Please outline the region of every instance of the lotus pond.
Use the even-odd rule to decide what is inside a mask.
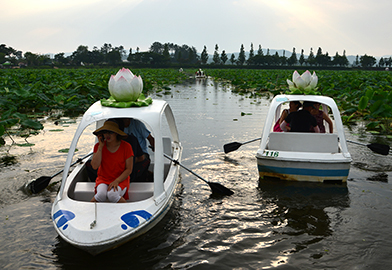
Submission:
[[[259,181],[255,155],[258,148],[257,142],[244,145],[237,150],[228,154],[223,154],[223,144],[235,141],[243,142],[260,137],[269,104],[269,98],[248,93],[236,93],[233,87],[211,80],[188,81],[149,92],[149,96],[166,100],[173,109],[183,147],[182,164],[208,180],[220,183],[234,191],[234,195],[227,197],[215,197],[204,182],[182,168],[180,190],[169,213],[153,230],[117,249],[95,257],[79,250],[61,240],[57,235],[51,220],[51,205],[56,195],[61,177],[57,175],[52,181],[53,185],[39,194],[27,195],[20,189],[27,181],[45,175],[52,175],[63,168],[67,154],[59,150],[68,148],[81,117],[54,116],[41,121],[44,127],[36,136],[32,136],[27,139],[34,146],[22,147],[11,145],[11,139],[6,135],[6,145],[0,148],[0,155],[15,156],[14,160],[0,166],[0,269],[247,269],[383,269],[389,265],[392,248],[392,234],[390,228],[392,220],[392,185],[388,178],[392,176],[392,161],[390,156],[376,155],[366,147],[350,144],[349,149],[353,160],[347,185],[325,186],[290,183],[273,184]],[[354,141],[368,142],[380,136],[367,132],[363,124],[345,126],[347,138]],[[86,138],[79,141],[75,159],[90,152],[94,139],[89,129]],[[16,143],[24,142],[23,138],[13,135]]]
[[[96,100],[104,97],[108,98],[108,82],[111,75],[116,73],[118,69],[36,69],[0,70],[0,77],[0,139],[0,145],[4,143],[4,135],[16,135],[28,137],[37,133],[44,126],[36,120],[49,117],[56,118],[64,115],[76,116],[82,113]],[[391,129],[392,109],[392,72],[382,71],[341,70],[337,71],[321,70],[316,72],[319,78],[317,93],[333,97],[338,104],[341,111],[344,123],[348,124],[358,121],[366,121],[367,129],[375,133],[389,134]],[[236,69],[209,69],[205,72],[215,80],[235,86],[233,91],[250,98],[256,96],[268,96],[289,92],[286,80],[291,78],[293,70],[258,70]],[[134,69],[133,74],[142,76],[144,87],[143,92],[147,94],[152,91],[170,92],[170,86],[178,84],[194,76],[194,70],[187,70],[183,72],[173,69]],[[29,146],[28,140],[24,145]]]

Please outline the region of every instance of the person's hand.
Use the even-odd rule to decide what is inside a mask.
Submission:
[[[108,191],[110,191],[113,187],[114,191],[116,191],[118,190],[118,184],[119,184],[115,179],[114,181],[110,183],[108,187]]]
[[[97,136],[98,138],[99,144],[99,148],[102,149],[104,145],[104,141],[105,141],[103,134],[101,134]]]

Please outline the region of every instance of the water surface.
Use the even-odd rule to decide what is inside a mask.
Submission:
[[[8,145],[0,149],[0,154],[8,153],[16,157],[17,164],[8,166],[0,165],[0,269],[7,269],[230,269],[387,269],[391,261],[392,245],[392,234],[390,228],[392,221],[392,186],[389,181],[392,165],[391,158],[374,154],[364,146],[348,145],[353,159],[347,186],[325,186],[297,183],[259,183],[255,154],[258,148],[258,142],[247,144],[228,154],[223,154],[223,145],[233,141],[244,142],[260,137],[269,102],[266,98],[250,98],[232,93],[231,89],[217,84],[210,80],[199,80],[193,83],[176,86],[169,91],[152,94],[152,98],[167,99],[174,113],[184,149],[182,163],[209,181],[218,182],[233,190],[235,194],[229,197],[213,197],[208,185],[185,170],[181,170],[181,189],[170,212],[153,230],[115,250],[94,257],[60,240],[53,227],[50,215],[51,206],[58,188],[58,184],[37,195],[27,195],[19,189],[26,181],[45,175],[50,176],[62,169],[67,155],[57,150],[68,148],[79,120],[61,119],[57,126],[52,119],[44,123],[45,129],[40,135],[27,139],[36,146],[26,148]],[[93,139],[87,135],[79,141],[77,157],[85,155],[92,147]],[[346,134],[349,139],[367,143],[374,138],[370,136],[358,136],[362,128],[346,129]],[[56,176],[52,182],[60,181],[61,177]]]

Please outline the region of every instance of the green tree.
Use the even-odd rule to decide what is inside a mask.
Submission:
[[[348,60],[345,54],[345,51],[344,51],[342,56],[339,55],[337,51],[332,61],[332,64],[336,66],[345,67],[343,66],[348,66]]]
[[[223,65],[227,62],[228,58],[227,54],[226,54],[225,50],[223,50],[220,57],[221,62]]]
[[[249,52],[249,56],[247,62],[248,65],[252,65],[253,63],[254,52],[253,43],[251,43],[250,51]]]
[[[208,55],[206,46],[204,46],[204,48],[201,54],[201,62],[202,64],[206,64],[208,60]]]
[[[325,66],[330,66],[332,63],[331,58],[328,53],[327,51],[325,55],[323,55],[322,65]]]
[[[39,57],[38,55],[31,52],[26,52],[24,55],[24,57],[26,60],[28,66],[38,66],[39,64]]]
[[[129,52],[127,59],[129,62],[130,63],[132,63],[134,59],[133,56],[132,51],[132,47],[131,49],[130,47]]]
[[[242,65],[244,64],[246,59],[245,52],[243,44],[242,44],[240,48],[240,51],[237,62],[237,65]]]
[[[54,55],[54,59],[57,64],[64,65],[68,63],[68,59],[65,57],[65,53],[63,52],[61,53],[59,53]]]
[[[260,44],[258,50],[257,55],[263,56],[264,55],[263,52],[262,47]]]
[[[273,55],[273,60],[272,64],[277,66],[281,64],[280,58],[281,59],[278,53],[279,52],[275,52],[274,57]]]
[[[232,55],[231,53],[230,61],[233,66],[236,61],[234,53]]]
[[[288,61],[287,57],[285,56],[285,52],[287,51],[283,50],[283,54],[280,58],[280,61],[281,65],[286,65]]]
[[[264,55],[264,63],[269,66],[272,65],[273,65],[273,58],[270,54],[270,51],[268,47],[265,57]]]
[[[106,55],[106,58],[107,62],[111,65],[116,65],[122,62],[122,58],[121,51],[116,49],[111,51]]]
[[[359,55],[356,55],[356,58],[353,63],[353,66],[359,67],[360,63],[359,59]]]
[[[385,59],[385,65],[390,68],[392,64],[392,57],[388,57],[390,58]]]
[[[95,46],[94,47],[90,54],[90,63],[97,65],[98,64],[102,63],[104,60],[104,56],[99,49]]]
[[[315,61],[318,66],[321,66],[323,64],[323,60],[324,61],[321,47],[319,47],[315,58]]]
[[[164,45],[163,53],[164,61],[165,63],[169,63],[170,61],[169,45],[170,44],[166,43]]]
[[[287,62],[289,66],[296,65],[297,63],[297,56],[295,50],[295,48],[293,48],[292,54],[288,60],[287,61]]]
[[[384,58],[382,57],[381,57],[378,64],[379,67],[383,67],[385,64]]]
[[[195,48],[194,47],[190,47],[187,45],[177,46],[179,45],[174,45],[174,59],[179,63],[189,63],[193,64],[197,62],[198,60],[197,52]]]
[[[159,42],[155,42],[150,46],[149,51],[157,54],[163,54],[164,46],[165,45],[163,45]]]
[[[315,63],[315,57],[313,51],[312,47],[311,49],[310,47],[310,52],[308,57],[306,61],[308,65],[312,66],[315,65],[316,61]]]
[[[299,60],[299,62],[301,66],[306,62],[305,59],[304,55],[304,51],[305,50],[301,49],[301,54]]]
[[[215,49],[213,57],[213,63],[217,65],[219,65],[221,60],[220,59],[218,50],[219,50],[218,44],[216,44],[215,47]]]
[[[360,63],[362,67],[366,67],[365,68],[374,66],[376,63],[376,58],[372,57],[374,56],[369,56],[365,54],[366,55],[361,56],[360,59]]]
[[[75,52],[72,53],[71,58],[73,63],[77,65],[80,65],[84,63],[90,63],[90,53],[87,46],[80,45]]]
[[[4,44],[1,44],[0,47],[0,64],[1,64],[8,61],[9,63],[10,61],[13,65],[17,65],[20,60],[22,60],[23,56],[21,51],[18,51],[12,48],[13,47],[8,47]]]

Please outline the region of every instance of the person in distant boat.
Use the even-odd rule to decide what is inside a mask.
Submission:
[[[312,115],[316,118],[317,124],[320,130],[320,133],[325,133],[326,131],[324,124],[324,119],[328,124],[330,133],[333,133],[333,125],[332,121],[328,115],[328,114],[324,112],[325,111],[319,109],[321,105],[320,103],[315,103],[314,105],[315,109],[313,110],[312,111]]]
[[[320,132],[318,125],[317,127],[317,122],[315,118],[311,113],[311,111],[316,108],[314,108],[314,104],[313,102],[305,101],[303,105],[303,109],[295,112],[290,113],[285,119],[280,126],[283,131],[287,131],[286,127],[288,123],[290,126],[290,131],[293,132],[310,132],[311,128],[313,127],[315,132],[318,133]]]
[[[200,69],[196,71],[196,76],[203,76],[204,74],[204,72]]]
[[[134,169],[133,175],[131,175],[131,181],[135,181],[140,182],[146,181],[147,179],[148,168],[151,162],[150,155],[149,157],[147,146],[147,140],[150,145],[152,150],[154,151],[155,144],[155,140],[150,131],[146,127],[144,123],[139,120],[131,118],[124,118],[122,119],[124,126],[124,132],[132,138],[134,136],[138,141],[142,151],[143,155],[135,160]]]
[[[92,169],[98,169],[95,188],[96,193],[91,202],[104,202],[106,201],[124,203],[128,197],[128,193],[130,182],[130,175],[133,169],[133,160],[134,154],[131,145],[122,139],[127,137],[127,134],[120,130],[118,124],[113,121],[107,120],[102,127],[92,133],[98,137],[98,143],[95,144],[94,149],[94,153],[91,162]]]
[[[302,106],[301,102],[299,101],[290,101],[289,105],[289,109],[287,109],[283,110],[280,117],[276,123],[275,124],[273,130],[275,132],[280,132],[284,131],[280,128],[280,126],[287,116],[292,112],[298,111]],[[289,125],[286,125],[286,128],[289,132],[290,128]]]

